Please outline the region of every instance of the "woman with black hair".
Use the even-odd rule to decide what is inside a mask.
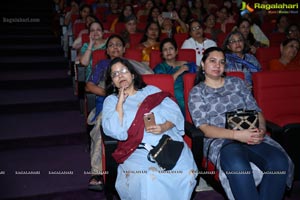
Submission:
[[[196,127],[200,129],[204,134],[204,156],[215,165],[219,173],[219,179],[227,195],[228,199],[243,200],[253,200],[263,199],[282,200],[286,187],[291,187],[293,178],[294,165],[283,148],[266,134],[266,126],[264,117],[255,100],[243,81],[239,78],[231,76],[225,76],[225,66],[226,60],[225,55],[222,49],[218,47],[211,47],[204,52],[201,64],[201,68],[197,76],[195,85],[190,92],[189,96],[188,105],[191,116]],[[258,112],[258,126],[255,128],[242,130],[226,128],[226,112],[231,112],[239,109],[246,110],[254,110]]]
[[[196,183],[194,170],[197,170],[192,154],[187,144],[183,141],[184,129],[184,118],[178,106],[170,97],[169,93],[163,92],[155,86],[147,85],[143,82],[141,75],[135,70],[133,65],[125,59],[120,58],[116,58],[111,61],[107,71],[105,84],[107,96],[103,106],[102,123],[103,131],[107,135],[120,141],[116,150],[113,154],[114,159],[119,163],[117,177],[115,186],[121,199],[141,200],[142,199],[162,199],[166,200],[181,199],[190,199]],[[183,148],[175,165],[171,170],[165,171],[155,162],[151,162],[151,158],[148,154],[152,146],[156,146],[163,136],[169,136],[174,141],[183,142]],[[148,127],[144,123],[143,118],[144,114],[152,112],[155,117],[155,124]]]

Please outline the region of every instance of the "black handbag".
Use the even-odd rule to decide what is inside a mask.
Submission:
[[[184,143],[179,141],[173,141],[171,137],[167,135],[163,135],[159,142],[154,148],[149,151],[148,156],[148,160],[151,162],[155,162],[159,165],[161,169],[165,170],[169,170],[173,169],[177,162],[181,154],[182,150],[184,146]]]
[[[234,130],[238,130],[251,129],[258,128],[259,126],[258,112],[254,110],[248,110],[238,109],[237,111],[227,112],[226,113],[226,121],[225,128]]]

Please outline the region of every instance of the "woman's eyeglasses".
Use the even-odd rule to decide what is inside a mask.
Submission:
[[[128,69],[126,68],[122,68],[121,70],[117,71],[111,72],[111,78],[113,79],[117,77],[121,74],[123,75],[124,74],[128,73]]]
[[[194,31],[198,30],[202,28],[201,26],[197,26],[195,27],[191,27],[191,30]]]
[[[236,40],[231,40],[230,39],[229,44],[234,44],[238,43],[243,42],[243,39],[240,39]]]
[[[123,47],[123,44],[121,43],[110,43],[109,45],[108,43],[108,48],[112,48],[117,47],[118,48]]]

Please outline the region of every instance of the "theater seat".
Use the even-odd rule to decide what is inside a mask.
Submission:
[[[281,42],[283,42],[286,38],[286,37],[285,33],[270,33],[269,36],[270,46],[278,46],[276,47],[280,46]]]
[[[262,68],[262,71],[269,70],[269,64],[270,60],[278,58],[280,58],[280,47],[278,46],[271,46],[273,47],[263,48],[258,48],[256,52],[256,57],[260,64]]]
[[[126,58],[141,62],[142,62],[142,51],[139,49],[131,48],[127,48],[129,49],[126,49],[124,56]]]
[[[117,195],[115,188],[115,182],[117,174],[117,168],[118,164],[115,161],[111,155],[114,151],[117,146],[117,141],[103,134],[102,139],[103,139],[102,158],[103,170],[109,172],[109,173],[104,176],[105,191],[107,199],[113,199],[113,195]],[[162,90],[169,92],[174,96],[174,80],[172,76],[168,74],[148,74],[146,75],[142,75],[143,80],[147,84],[156,86]],[[198,156],[194,159],[198,158],[199,152],[202,148],[202,143],[199,142],[201,138],[200,131],[193,126],[190,126],[190,124],[185,124],[185,135],[184,139],[189,138],[190,143],[189,145],[191,148],[193,155]]]
[[[118,141],[112,138],[105,135],[106,134],[102,134],[102,141],[103,139],[102,146],[102,165],[103,171],[108,172],[110,173],[104,174],[104,189],[107,199],[114,199],[114,196],[118,196],[118,195],[115,188],[115,182],[117,175],[117,169],[118,165],[115,161],[111,155],[115,150],[117,146]],[[161,90],[169,92],[174,95],[174,81],[172,76],[167,74],[148,74],[146,75],[142,75],[142,77],[145,83],[150,85],[154,85],[160,88]],[[103,133],[103,129],[102,132]]]
[[[183,61],[192,62],[196,63],[196,53],[194,49],[178,49],[178,56],[177,60],[179,61]],[[159,50],[152,50],[150,56],[150,60],[149,65],[151,69],[154,69],[156,65],[162,62],[161,54]]]
[[[295,179],[300,181],[300,156],[298,148],[299,144],[298,140],[300,131],[300,77],[300,70],[287,70],[285,71],[268,71],[256,73],[253,74],[253,90],[254,96],[259,106],[262,110],[267,121],[267,129],[270,133],[272,138],[273,138],[283,146],[294,162],[295,166]]]

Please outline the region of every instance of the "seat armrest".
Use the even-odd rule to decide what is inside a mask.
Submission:
[[[194,126],[194,125],[187,121],[185,121],[185,134],[191,139],[192,145],[191,150],[195,161],[199,170],[202,169],[202,165],[203,153],[203,145],[204,133],[199,129]]]
[[[77,91],[78,89],[77,93],[79,98],[82,99],[84,98],[85,90],[85,67],[80,64],[76,64],[75,66],[77,73],[75,76],[77,75]]]
[[[94,107],[95,109],[96,103],[96,94],[91,93],[87,92],[86,91],[85,96],[87,109],[87,113],[90,113],[91,112]]]
[[[102,140],[105,153],[105,158],[102,158],[102,160],[105,159],[105,165],[103,169],[108,173],[105,176],[104,190],[106,195],[107,199],[110,199],[114,197],[112,196],[118,196],[117,192],[115,188],[115,184],[117,175],[117,169],[118,165],[112,156],[112,154],[115,150],[117,148],[118,140],[112,138],[104,134],[102,127],[101,125]]]
[[[283,135],[282,132],[283,132],[283,128],[276,124],[272,122],[267,120],[266,123],[267,132],[269,132],[271,137],[276,141],[281,144],[282,144],[283,139]]]

